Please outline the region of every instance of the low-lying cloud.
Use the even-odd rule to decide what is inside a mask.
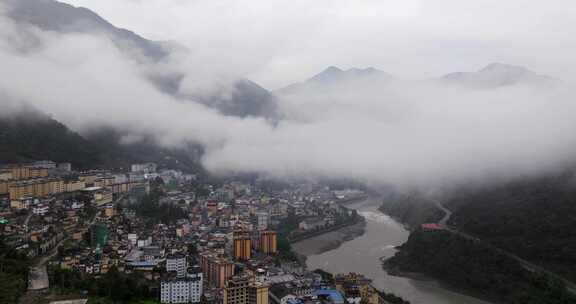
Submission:
[[[0,103],[3,112],[10,103],[19,102],[31,104],[80,132],[103,126],[110,126],[130,132],[135,139],[142,135],[152,136],[163,146],[177,146],[185,142],[201,143],[206,149],[202,164],[214,173],[259,172],[277,176],[345,177],[374,182],[401,185],[459,182],[466,179],[508,177],[538,172],[559,166],[571,160],[576,138],[576,122],[573,118],[575,90],[568,84],[547,88],[518,85],[487,90],[469,89],[436,81],[388,81],[384,83],[362,82],[326,89],[306,90],[278,98],[279,105],[285,118],[274,124],[260,118],[241,118],[225,116],[199,103],[179,100],[158,90],[149,80],[150,74],[177,71],[185,73],[185,88],[197,93],[227,90],[229,81],[223,81],[203,69],[195,70],[191,63],[195,59],[172,58],[161,64],[145,63],[130,60],[104,36],[47,32],[15,25],[8,18],[0,18],[0,64],[3,72],[0,78]]]

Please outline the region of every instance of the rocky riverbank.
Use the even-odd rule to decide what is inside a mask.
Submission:
[[[330,231],[320,235],[296,242],[291,245],[294,251],[301,255],[306,256],[320,254],[337,248],[343,243],[363,235],[365,231],[366,222],[363,218],[355,224],[343,227],[337,230]]]

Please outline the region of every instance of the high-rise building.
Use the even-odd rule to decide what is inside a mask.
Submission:
[[[276,231],[268,230],[264,231],[260,231],[259,245],[259,251],[265,254],[275,254],[277,251],[277,235]]]
[[[169,254],[166,259],[166,271],[169,272],[176,272],[177,277],[183,277],[186,275],[187,271],[187,259],[185,255],[181,253],[176,253],[174,254]]]
[[[175,273],[170,273],[162,278],[160,294],[160,303],[176,304],[193,303],[198,303],[201,301],[203,286],[203,275],[198,267],[194,267],[187,272],[184,277],[177,277]]]
[[[215,253],[210,253],[206,252],[200,254],[200,264],[204,277],[209,285],[213,287],[222,288],[225,286],[225,282],[232,276],[234,275],[234,265],[232,261]]]
[[[254,277],[244,274],[245,275],[234,276],[227,280],[224,290],[223,304],[268,304],[268,287],[262,283],[254,280]]]
[[[233,237],[233,255],[235,259],[240,260],[249,260],[251,257],[251,239],[248,233],[244,231],[239,230],[234,232]]]

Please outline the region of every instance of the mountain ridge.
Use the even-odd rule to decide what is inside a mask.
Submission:
[[[542,86],[547,86],[554,85],[559,80],[549,76],[539,74],[525,67],[521,66],[495,62],[489,64],[482,68],[474,72],[455,72],[447,74],[441,77],[441,80],[454,84],[475,88],[494,88],[522,84],[526,84]]]
[[[46,31],[52,31],[65,34],[73,33],[104,34],[128,58],[140,63],[151,64],[159,63],[171,56],[174,50],[186,50],[186,48],[173,43],[148,40],[129,30],[117,27],[89,9],[82,7],[77,7],[54,0],[5,0],[7,5],[7,16],[13,20],[17,25],[30,25]],[[240,78],[230,82],[231,95],[226,97],[218,96],[212,96],[200,98],[196,96],[179,94],[179,90],[184,77],[179,71],[148,76],[149,81],[159,90],[179,99],[192,102],[198,102],[217,110],[224,115],[242,117],[263,117],[269,119],[274,119],[278,117],[276,101],[270,92],[248,79]],[[143,56],[135,56],[134,50],[138,51]]]

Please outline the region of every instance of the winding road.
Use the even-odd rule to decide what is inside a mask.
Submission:
[[[436,223],[449,232],[456,234],[464,238],[478,242],[484,243],[499,253],[517,261],[526,269],[533,272],[538,272],[543,273],[553,278],[561,281],[565,284],[567,291],[568,291],[576,296],[576,285],[574,282],[570,281],[559,275],[533,263],[526,260],[508,251],[502,249],[493,245],[489,242],[483,240],[478,237],[472,235],[461,231],[447,224],[453,213],[453,212],[448,209],[439,201],[435,201],[435,205],[441,210],[445,212],[445,216],[440,220]]]

